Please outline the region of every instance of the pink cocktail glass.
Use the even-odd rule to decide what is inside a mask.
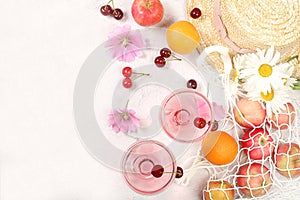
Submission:
[[[212,109],[211,105],[205,96],[198,92],[194,90],[190,89],[182,89],[174,92],[168,96],[163,102],[161,106],[160,118],[161,124],[165,132],[172,138],[180,142],[192,142],[201,140],[210,129],[213,125],[209,124],[213,121],[212,116]],[[194,124],[194,120],[199,117],[205,119],[206,125],[202,128],[197,128]]]
[[[172,153],[161,143],[156,141],[150,140],[143,140],[133,144],[127,151],[124,156],[122,162],[122,172],[126,182],[133,190],[139,193],[149,195],[157,193],[163,190],[169,186],[173,181],[175,177],[176,166],[176,162],[174,157]],[[151,173],[152,170],[155,165],[161,165],[164,169],[165,173],[159,178],[154,177]]]

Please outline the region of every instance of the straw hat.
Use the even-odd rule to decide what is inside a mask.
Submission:
[[[194,24],[201,36],[199,51],[209,46],[214,45],[223,45],[231,48],[230,53],[232,57],[238,53],[254,51],[258,48],[263,49],[268,48],[273,44],[277,50],[280,51],[282,56],[280,62],[284,62],[293,56],[300,55],[300,0],[214,0],[187,0],[187,17],[190,22]],[[213,65],[221,72],[223,72],[223,66],[221,61],[219,55],[215,54],[209,57]],[[200,8],[202,12],[202,16],[197,19],[191,18],[190,13],[194,7]],[[221,31],[217,28],[223,25],[223,30],[227,30],[227,38],[222,40],[217,31]],[[300,78],[300,65],[298,60],[295,67],[294,76]],[[221,19],[221,25],[216,26],[216,20]],[[219,16],[219,19],[215,18]]]

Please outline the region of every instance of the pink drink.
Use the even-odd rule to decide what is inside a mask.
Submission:
[[[149,140],[145,140],[134,143],[128,150],[124,156],[122,161],[122,165],[123,175],[126,181],[131,188],[135,191],[142,194],[154,194],[161,191],[167,187],[172,182],[175,177],[176,166],[175,159],[172,153],[162,144],[156,141]],[[164,173],[160,178],[156,178],[151,174],[152,168],[156,165],[161,165],[164,169],[165,172],[173,172],[171,173]]]
[[[178,141],[183,142],[191,142],[201,140],[206,133],[210,130],[211,126],[207,122],[212,122],[212,109],[210,104],[206,98],[201,94],[193,90],[186,89],[177,91],[168,96],[163,102],[161,108],[161,123],[164,130],[170,137]],[[194,126],[194,119],[198,117],[204,118],[207,123],[203,128],[198,128]]]

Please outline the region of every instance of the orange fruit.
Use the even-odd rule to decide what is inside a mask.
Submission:
[[[194,50],[196,49],[200,42],[200,37],[198,32],[194,26],[194,25],[187,21],[178,21],[169,26],[167,30],[166,35],[167,42],[170,48],[175,52],[181,54],[186,54],[190,53]]]
[[[231,163],[235,158],[238,152],[238,145],[236,141],[232,136],[227,133],[223,131],[214,131],[209,133],[204,137],[202,141],[201,154],[211,163],[217,165],[223,165]]]

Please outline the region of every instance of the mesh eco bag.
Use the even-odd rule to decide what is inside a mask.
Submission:
[[[300,54],[300,0],[294,0],[222,0],[187,0],[186,2],[187,10],[186,17],[197,29],[201,38],[199,49],[201,53],[204,48],[215,45],[219,45],[229,47],[225,41],[221,39],[219,34],[214,25],[214,17],[220,17],[225,28],[224,33],[226,32],[228,39],[241,48],[254,51],[258,48],[261,49],[265,49],[270,46],[275,46],[276,49],[279,50],[282,56],[280,62],[284,62],[291,58]],[[219,72],[224,72],[222,61],[218,53],[214,53],[209,56],[209,60]],[[194,6],[200,8],[202,12],[202,16],[198,19],[194,19],[189,15]],[[299,59],[297,59],[297,65],[295,65],[294,76],[300,79],[300,68]],[[231,48],[229,52],[231,57],[239,53]],[[221,11],[217,15],[215,11],[217,7]]]
[[[280,174],[277,167],[275,165],[276,157],[270,156],[262,160],[254,160],[249,158],[249,157],[240,146],[241,139],[245,129],[236,122],[233,113],[233,108],[236,107],[237,98],[230,93],[230,71],[232,67],[228,53],[228,49],[223,47],[209,47],[200,55],[200,59],[204,59],[209,54],[213,52],[219,52],[225,64],[224,65],[225,73],[220,75],[220,79],[223,83],[225,88],[227,108],[228,108],[228,113],[225,119],[219,122],[219,129],[228,133],[235,138],[239,145],[239,151],[234,161],[227,165],[219,165],[221,166],[210,164],[200,153],[200,148],[195,156],[191,157],[181,164],[185,169],[185,175],[179,180],[179,184],[184,185],[188,185],[192,184],[192,178],[197,171],[205,170],[209,174],[209,178],[205,180],[200,180],[206,183],[218,180],[227,181],[233,185],[235,193],[235,199],[297,199],[295,191],[299,191],[300,182],[298,177],[288,178]],[[272,136],[275,144],[269,148],[274,148],[274,152],[277,152],[278,146],[284,143],[291,143],[300,144],[300,138],[298,133],[299,121],[299,100],[292,96],[291,97],[291,101],[295,111],[289,110],[286,115],[289,119],[289,123],[280,125],[278,130],[267,125],[273,123],[278,126],[277,120],[273,121],[269,119],[265,119],[265,123],[258,127],[256,127],[252,124],[253,128],[262,128]],[[260,168],[259,173],[255,176],[261,178],[267,184],[250,188],[251,180],[252,179],[247,176],[237,174],[243,167],[247,172],[253,164],[261,167]],[[238,179],[243,179],[247,183],[241,188],[237,183]],[[205,186],[200,192],[207,192],[210,196],[212,190],[208,190]],[[225,191],[230,189],[221,187],[213,190],[221,190],[227,195]],[[256,190],[261,188],[261,192],[266,194],[259,197]],[[294,155],[300,158],[300,153]],[[287,172],[289,175],[292,171],[288,170]],[[271,181],[267,180],[268,174]],[[286,125],[287,129],[281,129]],[[205,66],[200,66],[202,70]],[[248,193],[248,196],[247,196],[243,193]],[[283,153],[279,155],[287,155]],[[290,162],[289,157],[287,162]],[[287,148],[290,150],[290,146]]]

